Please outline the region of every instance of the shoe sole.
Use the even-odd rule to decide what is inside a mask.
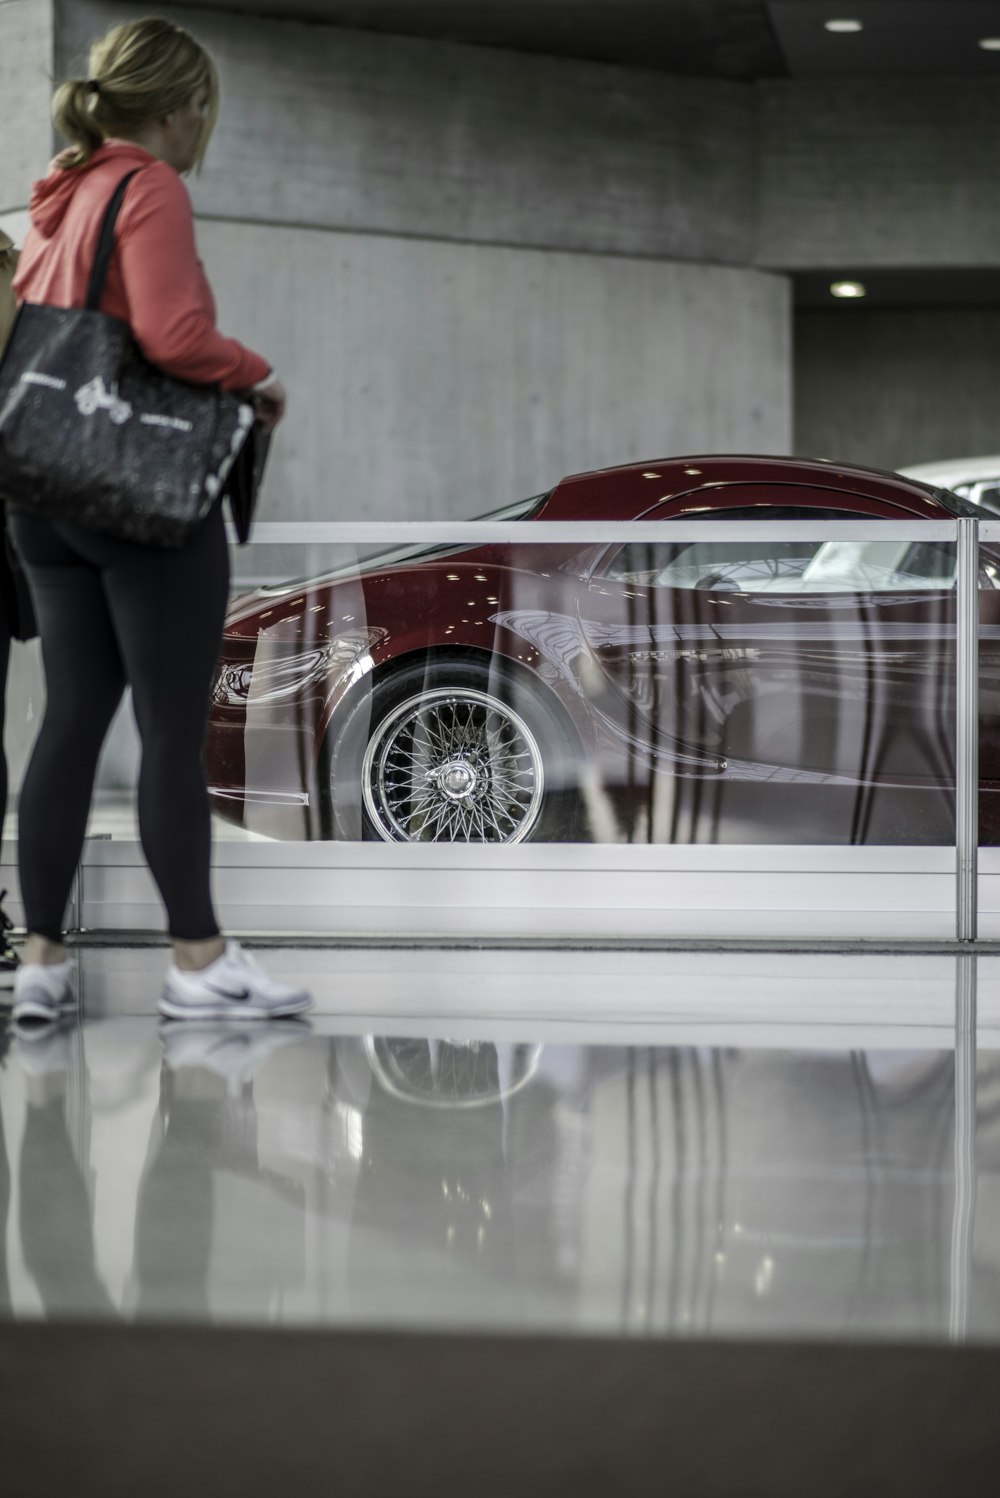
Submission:
[[[169,1019],[182,1020],[188,1019],[238,1021],[288,1018],[300,1015],[309,1010],[313,1004],[312,998],[306,994],[297,995],[278,1004],[263,1005],[241,1000],[222,1000],[196,1004],[178,1000],[164,992],[158,1004],[159,1013]]]

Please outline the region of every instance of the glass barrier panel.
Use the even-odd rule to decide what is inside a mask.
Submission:
[[[631,539],[623,526],[614,541],[545,542],[397,544],[366,560],[356,546],[261,544],[237,555],[237,585],[215,681],[205,754],[221,837],[474,844],[549,842],[680,844],[943,845],[955,839],[955,545],[951,540],[913,540],[914,525],[868,540],[855,520],[853,536],[790,538],[789,527],[764,523],[678,539]]]

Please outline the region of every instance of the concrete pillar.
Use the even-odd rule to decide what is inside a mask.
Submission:
[[[0,222],[17,244],[21,242],[26,224],[25,213],[31,181],[42,172],[52,152],[53,133],[49,114],[54,51],[54,0],[9,0],[0,7],[0,97],[4,104],[3,149],[0,153]]]

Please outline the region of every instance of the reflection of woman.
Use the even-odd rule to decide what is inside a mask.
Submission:
[[[258,1144],[258,1118],[254,1092],[254,1075],[277,1051],[290,1045],[311,1045],[305,1027],[259,1024],[214,1026],[177,1024],[163,1027],[164,1059],[160,1079],[160,1102],[138,1195],[135,1232],[136,1317],[179,1316],[204,1320],[227,1310],[266,1319],[285,1293],[303,1281],[305,1261],[305,1196],[301,1182],[261,1165]],[[218,1272],[213,1279],[213,1255]]]
[[[0,497],[0,829],[6,814],[8,784],[6,759],[2,742],[5,712],[5,695],[11,638],[26,640],[36,633],[29,594],[16,556],[8,546],[4,508]],[[1,354],[14,319],[16,302],[11,285],[17,262],[12,240],[0,230],[0,352]],[[11,924],[0,902],[0,983],[10,980],[19,960],[7,939]],[[7,891],[1,891],[1,902]]]
[[[70,523],[22,513],[12,517],[12,531],[27,572],[39,620],[47,688],[47,710],[20,798],[20,872],[29,936],[15,988],[15,1018],[48,1022],[75,1005],[62,938],[65,908],[82,847],[100,747],[127,682],[131,686],[143,750],[137,810],[143,847],[167,910],[174,955],[160,1004],[164,1014],[202,1018],[296,1014],[311,1003],[307,994],[275,984],[237,945],[220,936],[210,891],[211,821],[201,758],[210,689],[227,602],[228,558],[221,508],[217,504],[186,545],[170,550],[117,541]],[[201,162],[218,108],[218,79],[211,59],[190,35],[164,20],[145,20],[116,27],[91,49],[90,77],[62,84],[52,104],[56,127],[72,142],[31,195],[31,225],[13,285],[23,300],[61,307],[82,307],[105,208],[122,179],[130,172],[101,310],[129,322],[138,344],[155,365],[190,381],[255,392],[260,420],[270,430],[284,413],[285,391],[262,357],[216,331],[213,298],[196,253],[190,200],[179,177]]]
[[[80,1029],[75,1027],[52,1027],[32,1042],[20,1044],[15,1056],[24,1075],[27,1106],[18,1168],[20,1235],[24,1263],[33,1278],[46,1313],[55,1320],[69,1313],[116,1320],[118,1315],[97,1266],[92,1204],[70,1133],[66,1102],[72,1067],[83,1063],[79,1047]]]

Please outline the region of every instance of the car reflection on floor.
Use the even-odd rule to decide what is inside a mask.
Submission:
[[[76,1315],[289,1324],[552,1328],[647,1335],[947,1336],[953,1292],[954,1060],[944,1048],[748,1048],[744,1045],[547,1044],[543,1039],[444,1039],[434,1034],[337,1034],[300,1025],[168,1028],[135,1017],[85,1023],[31,1044],[4,1032],[0,1195],[3,1315],[19,1317]],[[968,1335],[1000,1338],[1000,1052],[980,1050],[977,1206],[968,1297]]]

